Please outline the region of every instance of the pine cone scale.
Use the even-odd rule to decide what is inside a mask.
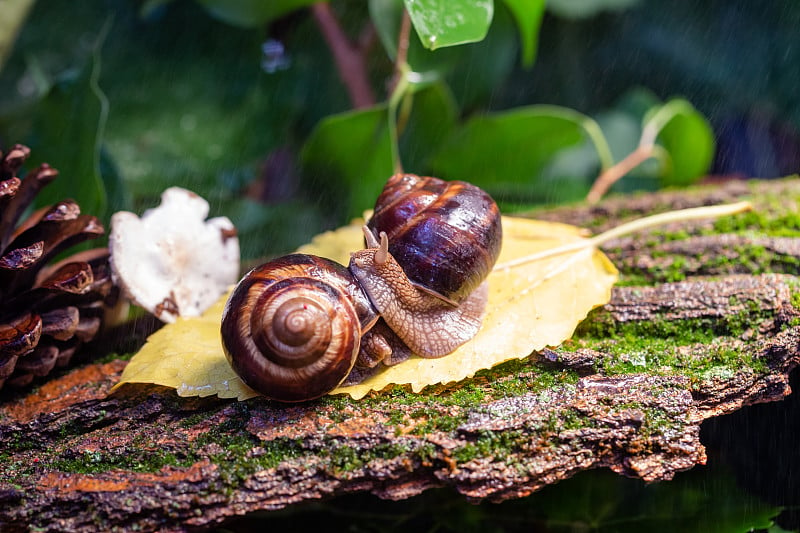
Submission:
[[[7,283],[13,290],[20,286],[29,286],[35,283],[38,271],[50,259],[62,251],[83,241],[101,236],[105,231],[95,216],[81,215],[72,220],[54,221],[45,220],[27,230],[11,243],[12,250],[0,258],[0,267],[7,265],[13,268],[6,271]]]
[[[39,341],[41,336],[43,324],[40,315],[29,313],[10,323],[0,325],[0,356],[6,356],[10,355],[19,356],[24,355],[32,351]]]
[[[42,333],[60,341],[65,341],[74,336],[80,321],[80,313],[77,307],[70,306],[40,314],[43,324],[42,329]]]
[[[25,176],[15,193],[10,199],[7,205],[3,207],[2,216],[0,219],[0,249],[5,249],[11,240],[16,226],[19,219],[25,210],[31,203],[42,188],[56,178],[58,174],[56,170],[43,163],[39,168]]]
[[[39,346],[30,354],[19,358],[15,369],[16,373],[20,374],[21,380],[13,383],[18,386],[27,385],[31,381],[33,377],[43,377],[52,371],[56,364],[58,357],[59,349],[51,345],[49,346]]]
[[[9,276],[13,271],[20,270],[24,270],[30,267],[40,260],[44,253],[45,246],[43,241],[36,241],[25,247],[18,247],[10,250],[0,258],[0,268],[9,271]]]
[[[30,149],[23,145],[18,144],[11,147],[11,148],[5,156],[0,164],[0,175],[5,179],[16,176],[17,173],[30,153]],[[2,152],[0,152],[0,156],[2,156]]]
[[[82,316],[76,329],[74,336],[83,342],[87,342],[93,339],[99,331],[102,321],[100,317],[84,317]]]
[[[46,376],[55,368],[67,365],[79,347],[95,338],[101,328],[105,301],[113,290],[106,248],[81,252],[53,265],[49,264],[53,257],[73,245],[102,235],[106,230],[95,216],[81,214],[79,205],[74,200],[64,200],[46,208],[39,209],[25,219],[20,219],[40,190],[59,174],[45,163],[20,180],[16,175],[30,152],[25,146],[16,145],[3,158],[0,152],[0,386],[25,386],[38,377]]]
[[[74,294],[82,294],[91,289],[94,283],[94,274],[90,264],[85,262],[75,262],[64,265],[39,285],[40,288],[47,289],[53,291],[67,292]]]
[[[0,209],[4,209],[5,203],[9,202],[12,197],[16,194],[22,182],[16,176],[15,178],[7,179],[3,181],[0,181]]]

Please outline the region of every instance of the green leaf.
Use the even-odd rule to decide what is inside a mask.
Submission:
[[[562,150],[579,147],[589,140],[593,145],[595,155],[607,165],[610,159],[607,144],[595,122],[591,118],[571,110],[554,106],[531,106],[506,112],[476,117],[454,133],[434,157],[431,166],[434,174],[444,178],[467,180],[487,190],[501,203],[540,202],[552,199],[552,191],[542,187],[542,174]],[[582,187],[577,187],[584,195],[591,183],[586,182]]]
[[[423,45],[432,50],[442,47],[480,41],[485,37],[491,22],[494,10],[493,0],[404,0],[413,25]]]
[[[407,61],[413,72],[415,79],[414,84],[428,84],[441,80],[446,80],[461,111],[483,107],[498,87],[502,86],[514,68],[519,46],[514,19],[505,5],[499,4],[494,13],[487,36],[480,42],[438,49],[434,51],[425,48],[418,38],[410,39]],[[482,73],[477,77],[476,72]]]
[[[398,119],[401,124],[405,123],[400,140],[400,151],[404,169],[409,172],[421,173],[427,168],[430,157],[447,138],[455,125],[457,114],[457,107],[452,95],[446,85],[440,82],[414,91],[410,96],[411,108],[408,120],[404,120],[402,116]]]
[[[309,138],[302,152],[305,177],[312,190],[316,189],[327,205],[337,206],[348,217],[361,216],[364,210],[372,207],[384,184],[393,171],[392,142],[388,125],[387,106],[381,105],[368,109],[344,113],[328,117],[321,121]]]
[[[546,0],[505,0],[506,5],[513,15],[517,25],[521,43],[521,59],[524,66],[529,67],[533,65],[535,60],[538,44],[538,36],[545,10],[545,6]]]
[[[657,143],[665,149],[669,157],[662,176],[662,181],[665,186],[685,186],[693,183],[709,171],[715,151],[715,141],[713,131],[709,123],[687,100],[675,99],[666,103],[651,116],[644,127],[653,126],[658,129]],[[658,124],[657,120],[663,120],[663,124]]]
[[[641,0],[547,0],[547,8],[556,15],[568,18],[587,18],[595,15],[603,11],[623,10],[638,4]]]
[[[100,48],[110,25],[108,23],[93,46],[91,61],[80,71],[63,77],[55,83],[37,107],[37,134],[31,145],[33,162],[45,161],[59,170],[59,178],[43,189],[36,199],[36,206],[49,205],[70,197],[79,203],[82,212],[104,218],[107,205],[106,189],[101,172],[101,151],[104,131],[108,110],[108,101],[98,85],[100,69]]]
[[[212,16],[230,24],[243,27],[257,27],[299,8],[307,6],[319,0],[196,0],[207,9]]]

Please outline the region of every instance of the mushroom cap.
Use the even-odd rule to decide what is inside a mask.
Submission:
[[[109,240],[110,260],[113,278],[128,298],[165,322],[174,322],[177,316],[198,316],[221,296],[239,278],[240,264],[240,250],[235,228],[227,217],[219,217],[206,220],[209,210],[209,202],[193,192],[173,186],[162,193],[160,206],[145,211],[141,218],[132,213],[121,211],[112,216]]]

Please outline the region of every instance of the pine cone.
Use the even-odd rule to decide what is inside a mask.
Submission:
[[[14,145],[5,156],[0,151],[0,385],[25,386],[36,377],[46,376],[53,368],[66,366],[80,345],[94,338],[100,328],[104,309],[104,301],[112,292],[107,248],[101,248],[80,252],[55,264],[47,264],[59,253],[80,242],[101,236],[105,230],[96,216],[82,215],[76,201],[65,200],[49,207],[37,210],[18,224],[20,218],[42,188],[57,177],[58,172],[45,163],[20,179],[16,175],[31,151],[26,146]]]

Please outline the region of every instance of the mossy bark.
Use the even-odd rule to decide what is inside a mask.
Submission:
[[[756,212],[723,220],[680,224],[610,243],[605,250],[623,273],[610,303],[590,315],[570,341],[519,362],[508,363],[455,386],[429,389],[417,395],[397,387],[358,401],[330,396],[307,404],[286,406],[260,398],[242,402],[209,398],[179,399],[174,391],[152,386],[128,386],[108,395],[126,362],[89,363],[22,395],[6,392],[0,407],[0,530],[203,529],[239,514],[364,490],[385,498],[402,499],[432,487],[451,486],[472,500],[517,498],[586,469],[604,467],[649,481],[665,479],[706,460],[698,431],[703,420],[753,403],[778,400],[789,393],[788,375],[800,356],[800,295],[795,267],[800,263],[800,180],[784,180],[612,199],[594,207],[581,206],[538,212],[534,216],[576,224],[598,231],[637,216],[665,210],[750,198]]]

